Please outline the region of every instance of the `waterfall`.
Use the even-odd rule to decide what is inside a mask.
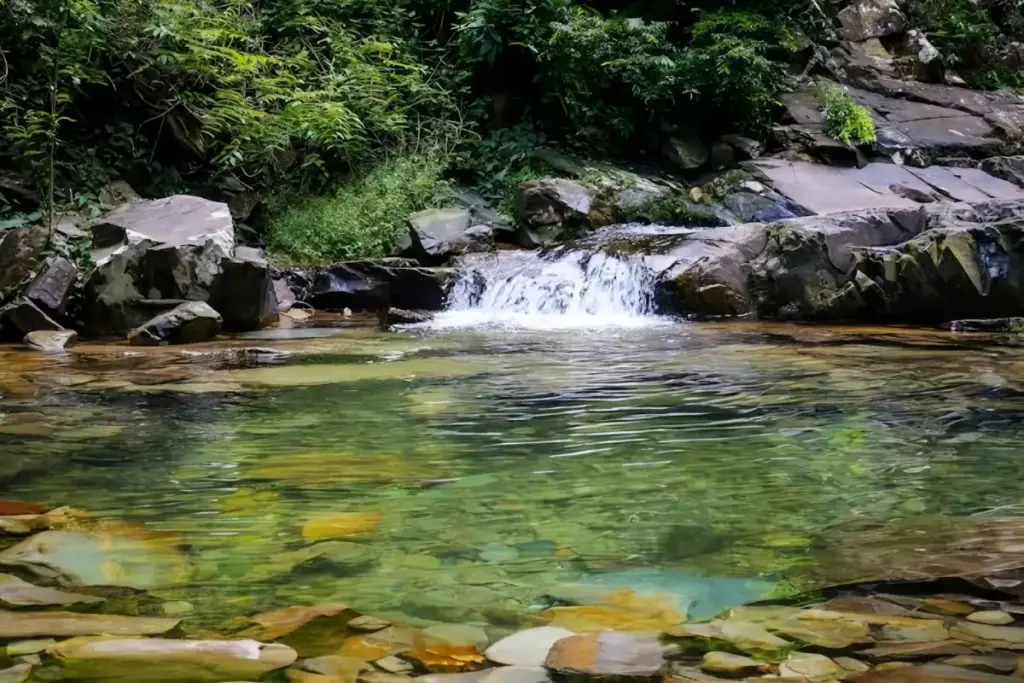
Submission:
[[[435,323],[441,326],[477,325],[490,323],[532,327],[583,327],[622,325],[637,326],[656,322],[654,300],[654,275],[640,259],[621,258],[596,251],[561,250],[547,253],[510,251],[468,257],[463,263],[449,297],[448,309]]]

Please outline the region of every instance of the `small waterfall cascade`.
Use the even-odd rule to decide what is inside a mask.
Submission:
[[[492,322],[522,324],[529,326],[595,326],[649,323],[654,320],[654,275],[641,259],[612,256],[599,251],[566,250],[551,252],[500,252],[496,254],[471,256],[464,261],[449,297],[448,309],[441,322],[472,324]]]

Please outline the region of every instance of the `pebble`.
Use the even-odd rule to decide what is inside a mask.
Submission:
[[[516,666],[537,667],[543,666],[546,658],[553,645],[561,639],[574,636],[574,632],[562,628],[545,626],[521,631],[498,641],[486,650],[485,654],[488,659],[499,664]]]
[[[704,672],[721,674],[733,677],[753,676],[762,673],[769,673],[765,665],[749,657],[718,651],[713,651],[705,654],[701,662],[700,667]]]
[[[1012,624],[1014,620],[1013,616],[1001,610],[988,610],[975,612],[967,616],[967,620],[977,623],[996,626],[1000,626]]]

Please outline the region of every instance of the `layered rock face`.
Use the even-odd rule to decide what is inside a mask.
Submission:
[[[656,273],[658,307],[664,313],[700,317],[746,316],[767,319],[900,321],[936,324],[969,317],[1012,317],[1024,311],[1024,200],[992,200],[975,204],[931,204],[916,208],[877,209],[786,220],[767,225],[756,224],[639,235],[617,228],[563,248],[595,249],[642,258]]]

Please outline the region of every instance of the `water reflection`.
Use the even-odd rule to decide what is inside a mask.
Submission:
[[[513,626],[573,587],[631,588],[671,597],[678,609],[748,600],[789,585],[810,585],[856,578],[872,547],[855,539],[896,544],[879,530],[973,515],[1020,516],[1024,348],[1010,340],[895,329],[700,324],[600,330],[522,331],[424,331],[394,336],[354,329],[335,336],[292,340],[260,339],[262,352],[238,350],[252,341],[187,350],[84,347],[58,359],[11,350],[0,354],[0,476],[6,497],[82,507],[101,517],[123,517],[178,536],[196,569],[190,585],[165,588],[166,597],[195,600],[212,619],[295,602],[338,600],[375,614]]]

